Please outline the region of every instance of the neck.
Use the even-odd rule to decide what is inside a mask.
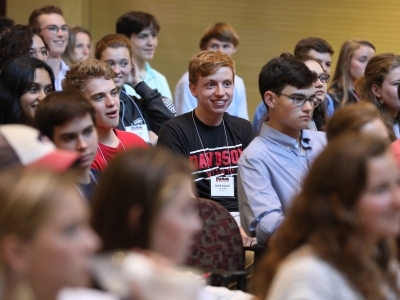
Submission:
[[[134,59],[137,66],[139,70],[139,73],[142,78],[146,75],[146,71],[145,67],[146,65],[146,61],[144,61],[136,58]]]
[[[397,117],[399,113],[399,111],[398,110],[394,110],[386,109],[386,113],[392,121],[396,121],[395,120]]]
[[[197,108],[196,108],[194,112],[198,119],[203,123],[209,126],[218,126],[222,123],[224,114],[212,115],[211,115],[208,113],[202,111],[201,109]]]
[[[113,129],[112,128],[108,128],[96,127],[97,132],[98,136],[98,142],[107,146],[113,147],[117,147],[119,143],[119,141]]]
[[[272,128],[286,135],[295,139],[298,143],[300,142],[301,130],[294,129],[282,126],[282,124],[275,119],[270,117],[268,125]]]
[[[61,57],[48,57],[47,62],[47,63],[51,68],[53,71],[55,77],[57,78],[59,72],[61,68]]]
[[[78,181],[80,184],[89,184],[91,182],[90,171],[90,165],[89,167],[81,168],[80,167],[77,171],[77,175]]]

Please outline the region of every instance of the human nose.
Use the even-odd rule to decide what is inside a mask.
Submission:
[[[106,105],[107,107],[111,107],[115,106],[116,102],[115,98],[111,95],[109,94],[106,98]]]
[[[392,192],[392,201],[393,205],[395,208],[400,209],[400,186],[396,185]]]
[[[224,96],[225,95],[225,91],[224,87],[220,84],[219,83],[216,87],[216,89],[215,94],[220,96]]]
[[[46,94],[42,88],[39,92],[37,100],[38,99],[40,101],[44,99],[46,96]]]
[[[114,72],[114,73],[119,74],[121,72],[120,69],[119,65],[118,64],[114,64],[113,68],[112,68]]]
[[[95,232],[89,227],[88,227],[86,231],[85,238],[85,249],[86,253],[91,254],[92,254],[101,247],[101,242],[99,238]]]
[[[302,109],[304,111],[308,111],[306,112],[313,110],[314,108],[313,101],[309,99],[307,99],[307,100],[303,106]]]
[[[85,139],[81,136],[78,137],[77,151],[81,151],[87,149],[88,145]]]
[[[317,78],[317,81],[315,83],[315,88],[321,88],[323,85],[323,83],[320,78]]]

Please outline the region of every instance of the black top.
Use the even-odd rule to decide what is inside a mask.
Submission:
[[[204,198],[212,199],[224,206],[229,211],[238,211],[237,188],[236,176],[237,174],[237,164],[242,152],[249,144],[255,136],[255,133],[250,122],[244,119],[230,115],[226,112],[223,118],[225,125],[226,137],[223,123],[217,126],[209,126],[201,122],[194,113],[190,112],[172,119],[163,125],[161,128],[158,140],[158,145],[165,146],[174,152],[189,158],[196,171],[192,173],[197,188],[198,196]],[[210,184],[210,177],[214,176],[219,174],[232,174],[235,182],[234,197],[211,197]],[[201,142],[193,122],[193,117],[196,124],[201,140]],[[228,142],[227,146],[226,138]]]

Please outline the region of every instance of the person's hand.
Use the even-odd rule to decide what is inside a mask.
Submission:
[[[244,228],[240,227],[240,231],[244,247],[251,247],[253,245],[257,244],[257,240],[256,237],[249,237],[243,229]]]
[[[127,83],[134,88],[138,83],[142,81],[139,75],[139,70],[136,64],[132,58],[132,68],[130,73],[129,74],[128,80]]]
[[[155,146],[157,143],[158,139],[158,135],[156,134],[152,131],[148,131],[149,135],[149,140],[151,144]]]

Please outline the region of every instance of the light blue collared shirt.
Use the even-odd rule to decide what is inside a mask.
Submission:
[[[152,89],[157,89],[160,94],[164,97],[169,98],[172,102],[172,94],[167,81],[166,77],[159,72],[152,68],[148,62],[145,63],[146,76],[140,78]],[[135,96],[139,99],[141,98],[132,88],[133,92],[131,91],[130,90],[131,95]]]
[[[293,198],[299,193],[303,181],[312,163],[326,145],[326,134],[322,132],[306,130],[302,130],[300,144],[294,139],[276,130],[264,123],[259,134],[243,152],[238,163],[238,195],[241,224],[243,228],[249,236],[256,236],[259,245],[265,246],[269,237],[281,224]]]

